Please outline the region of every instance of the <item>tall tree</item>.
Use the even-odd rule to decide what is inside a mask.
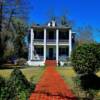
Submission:
[[[68,18],[68,16],[64,15],[62,17],[61,15],[60,22],[60,23],[62,26],[71,27],[73,26],[73,21]]]
[[[93,36],[93,28],[90,26],[89,25],[82,27],[78,28],[77,33],[78,31],[77,39],[79,44],[84,43],[90,43],[95,42]]]
[[[24,28],[24,24],[22,27],[22,22],[27,21],[26,20],[28,16],[28,5],[29,5],[28,1],[24,0],[3,0],[1,1],[0,2],[0,18],[1,16],[0,21],[0,28],[2,31],[0,33],[0,61],[1,61],[5,58],[11,56],[13,54],[15,47],[16,49],[15,45],[16,47],[15,42],[16,38],[23,33],[25,33]],[[25,36],[21,36],[19,40],[20,42],[23,41],[23,37]],[[20,19],[18,20],[21,21],[21,23],[17,22],[16,24],[15,21],[16,19]],[[25,28],[26,30],[26,25]],[[21,47],[20,49],[22,49]]]
[[[3,2],[4,1],[0,0],[0,33],[2,29],[2,20],[3,8]]]

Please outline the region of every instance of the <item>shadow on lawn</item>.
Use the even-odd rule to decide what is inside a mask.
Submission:
[[[81,79],[81,83],[82,87],[86,90],[89,89],[100,90],[100,77],[96,76],[98,75],[92,74],[87,74],[89,75],[85,75],[80,78]]]
[[[37,91],[36,93],[36,91],[33,93],[39,94],[43,94],[51,97],[54,96],[56,97],[54,98],[58,97],[63,100],[64,99],[68,100],[66,99],[71,100],[78,100],[78,98],[74,96],[67,96],[62,94],[62,93],[55,94],[48,92],[43,91],[45,92],[42,91]]]

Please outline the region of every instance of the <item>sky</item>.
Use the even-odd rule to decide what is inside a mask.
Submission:
[[[30,24],[34,23],[41,24],[46,24],[50,19],[50,18],[52,15],[57,17],[58,18],[63,15],[67,14],[69,19],[73,21],[74,23],[73,29],[78,29],[76,28],[88,25],[91,25],[93,27],[94,31],[93,30],[94,35],[93,35],[95,40],[98,42],[100,42],[100,33],[96,30],[100,30],[100,0],[30,0],[32,8],[31,9],[29,13],[29,20],[28,20]]]

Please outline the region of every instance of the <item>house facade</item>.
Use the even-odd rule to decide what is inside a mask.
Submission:
[[[48,60],[55,60],[57,65],[59,62],[62,66],[63,65],[71,55],[73,44],[74,36],[73,38],[74,34],[71,29],[71,28],[63,26],[56,25],[56,22],[55,21],[51,21],[47,26],[43,26],[35,25],[31,27],[30,38],[29,49],[28,60],[28,64],[32,66],[44,66],[47,59]]]

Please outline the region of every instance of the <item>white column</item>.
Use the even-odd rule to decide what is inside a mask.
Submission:
[[[44,63],[46,60],[46,29],[44,29]]]
[[[70,28],[69,33],[69,58],[71,56],[72,48],[72,33]]]
[[[33,53],[34,49],[33,45],[34,35],[33,29],[31,27],[31,36],[30,34],[31,38],[30,36],[31,42],[30,47],[31,51],[30,56],[30,60],[34,59],[33,58]]]
[[[59,30],[57,28],[56,33],[56,61],[58,65],[59,55]]]

